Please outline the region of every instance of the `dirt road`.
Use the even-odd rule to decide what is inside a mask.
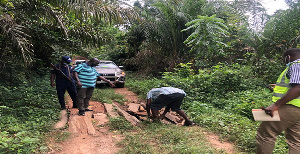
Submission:
[[[70,138],[65,141],[60,143],[56,143],[50,146],[51,150],[49,153],[54,154],[109,154],[113,154],[117,153],[122,147],[117,146],[117,143],[123,139],[122,136],[110,131],[107,125],[104,125],[108,120],[106,113],[106,110],[103,104],[99,102],[91,101],[90,104],[90,109],[93,109],[93,111],[87,112],[85,116],[78,116],[78,109],[69,109],[69,115],[62,112],[66,116],[70,116],[67,120],[67,129],[64,131],[67,131],[71,134]],[[217,135],[207,133],[207,137],[212,146],[218,149],[222,149],[228,153],[234,153],[234,149],[232,144],[225,142],[220,142]],[[144,101],[139,100],[137,95],[126,88],[115,88],[115,92],[123,95],[127,101],[125,104],[134,103],[140,103]],[[63,126],[59,126],[60,124],[65,123],[62,117],[62,123],[57,123],[56,127],[60,127],[66,128]],[[69,98],[69,102],[68,100],[66,105],[71,106],[72,103]]]
[[[110,154],[117,153],[120,148],[116,145],[122,138],[121,136],[114,133],[110,131],[108,127],[104,125],[108,120],[104,106],[100,102],[90,101],[90,107],[93,111],[86,112],[86,116],[78,116],[78,109],[70,109],[70,111],[68,123],[68,127],[67,131],[70,133],[71,137],[67,140],[58,144],[53,146],[52,151],[49,153],[56,154],[100,154],[98,153],[105,154]],[[71,105],[71,101],[69,101],[68,104]],[[103,125],[103,127],[100,126]]]

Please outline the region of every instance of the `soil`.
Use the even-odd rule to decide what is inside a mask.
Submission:
[[[123,137],[115,133],[110,131],[107,125],[104,124],[109,120],[106,115],[106,111],[104,106],[101,102],[90,101],[90,107],[93,111],[86,112],[86,116],[78,116],[78,109],[69,108],[69,117],[70,118],[63,118],[67,116],[66,112],[62,112],[61,122],[58,122],[55,127],[58,129],[67,127],[61,124],[66,123],[66,119],[68,119],[67,122],[68,127],[67,130],[72,135],[67,140],[62,142],[53,144],[49,147],[52,149],[49,153],[54,154],[110,154],[118,153],[121,148],[116,144],[121,141]],[[225,151],[229,154],[235,153],[234,147],[231,143],[225,142],[221,142],[218,136],[214,134],[209,133],[205,133],[210,144],[217,149],[221,149]],[[143,100],[139,99],[137,95],[131,91],[126,88],[114,88],[116,93],[123,94],[127,101],[123,104],[136,103],[145,103]],[[68,99],[67,104],[68,108],[72,106],[72,102]],[[194,127],[199,127],[197,126],[191,126]]]
[[[85,116],[78,116],[78,109],[69,108],[69,118],[67,123],[68,127],[67,131],[72,135],[67,140],[55,145],[52,145],[51,150],[52,148],[51,154],[109,154],[113,154],[118,152],[121,147],[117,146],[117,143],[123,139],[122,136],[110,131],[108,127],[104,125],[108,120],[104,106],[101,102],[90,101],[90,106],[88,107],[94,111],[88,111]],[[72,102],[70,100],[66,102],[68,106],[72,106]]]

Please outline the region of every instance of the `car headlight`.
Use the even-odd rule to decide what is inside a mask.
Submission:
[[[121,72],[115,72],[116,75],[125,75],[125,72],[123,71]]]

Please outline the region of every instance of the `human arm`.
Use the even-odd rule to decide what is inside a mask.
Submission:
[[[273,116],[274,111],[279,109],[280,107],[281,106],[296,98],[300,96],[300,84],[292,84],[294,85],[290,85],[292,86],[284,96],[278,100],[273,104],[266,108],[264,108],[265,112],[271,116],[272,118]]]
[[[147,113],[150,118],[151,115],[150,110],[151,98],[148,98],[147,101],[146,107]]]
[[[78,73],[74,71],[73,74],[74,77],[77,82],[77,87],[81,88],[82,87],[82,83],[80,81],[78,77]]]
[[[167,112],[169,112],[171,107],[169,106],[167,106],[164,111],[163,113],[160,117],[162,120],[164,118]]]
[[[50,81],[51,85],[54,89],[55,86],[54,81],[56,75],[52,73],[51,72]]]
[[[115,87],[115,85],[105,78],[101,76],[99,76],[97,77],[106,82],[111,86],[109,87]]]

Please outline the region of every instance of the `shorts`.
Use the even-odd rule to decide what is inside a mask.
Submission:
[[[183,99],[185,96],[185,94],[178,93],[174,93],[174,94],[163,95],[163,94],[158,96],[150,105],[151,109],[155,110],[159,110],[166,106],[169,106],[173,111],[177,111],[176,112],[181,110],[180,107],[182,103]]]

